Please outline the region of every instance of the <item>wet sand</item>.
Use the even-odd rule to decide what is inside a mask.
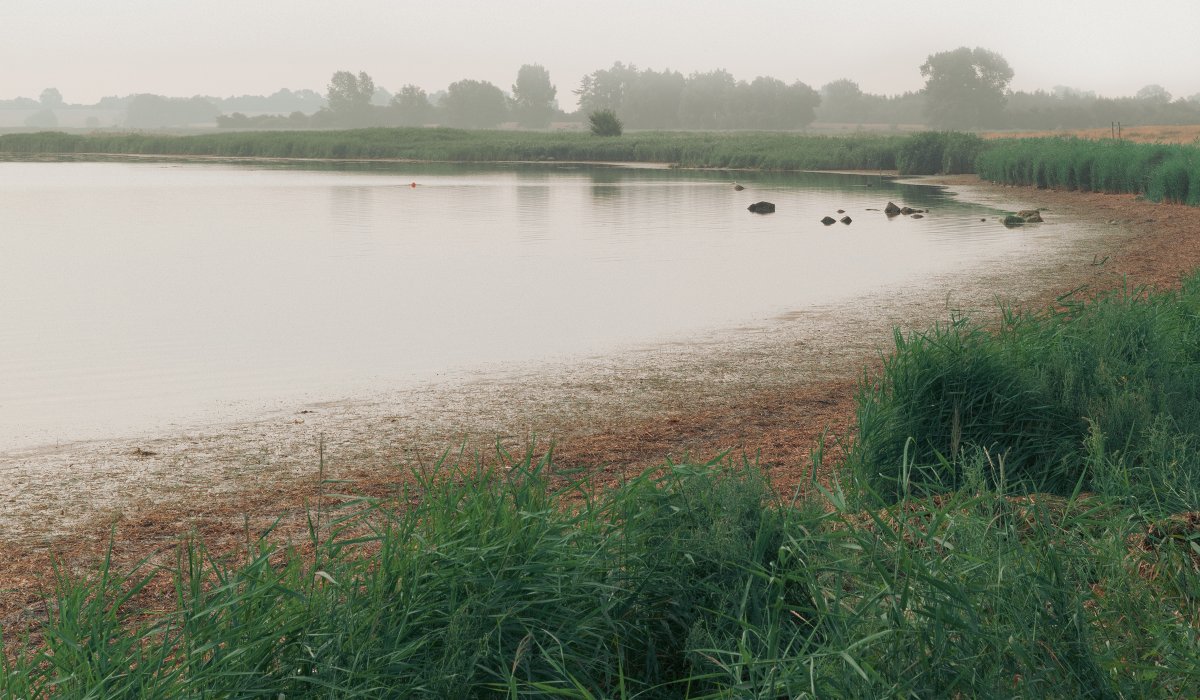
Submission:
[[[586,469],[604,484],[671,459],[707,460],[722,453],[758,460],[782,494],[804,487],[814,470],[809,453],[825,434],[827,466],[853,424],[853,394],[865,368],[869,371],[891,344],[892,328],[920,329],[962,310],[984,320],[995,316],[998,302],[1038,307],[1079,286],[1102,289],[1125,283],[1166,288],[1200,265],[1200,209],[1136,201],[1135,197],[1000,187],[966,176],[937,179],[965,198],[1009,210],[1044,207],[1047,221],[1080,220],[1094,227],[1095,235],[1068,249],[968,281],[948,280],[933,293],[894,290],[867,303],[809,310],[674,346],[647,347],[616,357],[599,357],[568,365],[542,365],[345,401],[295,407],[254,421],[145,438],[85,442],[0,455],[0,557],[6,563],[0,583],[0,623],[6,627],[40,616],[41,595],[52,578],[51,561],[70,572],[87,572],[102,555],[115,526],[114,556],[120,566],[149,556],[168,558],[182,535],[199,533],[213,549],[231,548],[279,519],[276,535],[285,539],[304,533],[304,509],[324,492],[387,494],[414,468],[429,468],[445,453],[449,462],[496,461],[498,448],[518,457],[531,448],[540,455],[552,445],[558,469]],[[322,478],[341,482],[322,487]],[[829,479],[826,465],[817,477]]]

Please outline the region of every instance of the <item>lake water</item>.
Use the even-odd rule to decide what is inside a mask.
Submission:
[[[677,342],[815,306],[922,286],[939,275],[975,271],[1037,250],[1033,237],[998,225],[993,210],[955,199],[938,188],[898,184],[874,176],[736,174],[746,191],[734,191],[729,173],[593,166],[369,166],[311,169],[217,164],[0,162],[0,451],[226,419],[300,402],[334,399],[483,368],[618,352],[644,343]],[[880,210],[890,200],[931,211],[924,219],[886,218]],[[777,204],[775,215],[751,215],[746,206],[763,198]],[[854,222],[826,227],[818,220],[843,208]]]

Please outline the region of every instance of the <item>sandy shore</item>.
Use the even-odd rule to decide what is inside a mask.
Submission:
[[[557,466],[590,470],[605,481],[672,459],[708,459],[724,451],[759,459],[781,492],[803,486],[811,473],[810,450],[827,430],[832,457],[853,419],[853,391],[860,376],[889,345],[893,327],[923,328],[957,310],[994,315],[998,302],[1039,306],[1076,287],[1106,288],[1124,281],[1166,288],[1200,265],[1200,209],[1140,202],[1131,196],[1072,193],[994,186],[966,176],[940,179],[964,198],[1009,210],[1044,207],[1047,221],[1086,221],[1096,234],[1061,250],[971,279],[948,279],[932,293],[896,291],[868,303],[808,311],[676,346],[644,348],[621,356],[474,378],[356,400],[305,406],[254,421],[144,439],[97,441],[0,455],[0,551],[6,575],[0,581],[0,623],[34,614],[55,559],[67,570],[86,571],[102,553],[115,526],[115,556],[120,563],[169,553],[182,534],[198,532],[215,548],[230,546],[281,518],[280,536],[303,532],[303,510],[322,490],[320,478],[340,480],[325,491],[386,494],[413,468],[427,468],[449,449],[453,460],[495,455],[497,447],[519,455],[530,447],[541,453],[553,444]]]

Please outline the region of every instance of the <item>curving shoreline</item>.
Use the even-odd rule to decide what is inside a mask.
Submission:
[[[117,524],[116,559],[131,560],[169,550],[180,534],[199,531],[213,547],[237,542],[246,528],[258,529],[287,514],[281,534],[303,531],[303,505],[318,495],[321,477],[348,481],[336,490],[385,493],[407,466],[428,466],[447,448],[491,454],[496,443],[520,455],[537,432],[535,451],[554,443],[557,466],[593,469],[612,481],[669,458],[708,458],[723,451],[758,456],[781,490],[794,488],[809,476],[808,451],[827,427],[833,437],[845,432],[853,422],[853,392],[861,372],[888,345],[893,325],[919,329],[948,314],[946,298],[906,298],[901,295],[877,306],[829,308],[810,318],[795,317],[745,334],[751,342],[660,348],[622,358],[602,358],[505,377],[485,376],[455,385],[428,386],[398,398],[323,404],[223,428],[140,440],[98,441],[0,457],[0,521],[5,527],[0,549],[11,575],[0,587],[0,621],[38,600],[37,590],[49,580],[52,557],[78,571],[101,554],[113,523]],[[967,176],[921,180],[949,185],[966,198],[1006,208],[1048,207],[1052,215],[1086,221],[1106,232],[1053,260],[1038,261],[1036,270],[1000,271],[968,288],[946,288],[954,307],[994,312],[996,296],[1017,304],[1042,305],[1080,285],[1102,288],[1123,282],[1167,287],[1200,264],[1200,210],[1137,201],[1134,197],[1000,187]],[[323,439],[325,463],[322,474],[317,450]],[[51,477],[66,473],[69,483]]]

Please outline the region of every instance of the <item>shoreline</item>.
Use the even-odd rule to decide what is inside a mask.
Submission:
[[[72,444],[0,461],[0,483],[7,482],[8,503],[0,511],[6,529],[0,552],[10,563],[10,578],[0,586],[0,624],[38,602],[56,560],[66,573],[84,572],[101,556],[115,525],[114,560],[122,563],[169,552],[182,535],[196,531],[216,550],[243,540],[247,528],[262,530],[283,515],[279,536],[303,533],[303,506],[319,497],[322,479],[337,479],[336,491],[387,494],[409,468],[427,468],[446,450],[469,459],[501,447],[519,457],[528,447],[540,453],[554,444],[555,464],[564,469],[585,469],[609,483],[668,459],[708,459],[719,453],[756,455],[781,492],[795,488],[810,476],[809,451],[827,429],[831,440],[826,459],[838,454],[834,440],[853,425],[853,393],[862,374],[888,346],[892,326],[920,329],[949,313],[946,301],[936,298],[900,298],[885,308],[831,308],[810,327],[826,334],[809,340],[795,317],[782,319],[775,329],[755,329],[756,339],[739,348],[676,346],[621,359],[603,358],[510,376],[470,381],[451,387],[432,385],[407,395],[406,405],[381,400],[332,402],[256,421],[178,435]],[[1123,282],[1166,288],[1200,264],[1200,209],[1136,201],[1134,197],[995,186],[968,175],[915,180],[948,187],[969,200],[1048,207],[1053,217],[1064,216],[1113,229],[1032,276],[1001,272],[954,299],[972,309],[995,312],[997,298],[1036,308],[1083,284],[1101,290]],[[75,486],[91,490],[81,500],[70,483],[31,483],[48,474],[70,474]],[[23,472],[12,461],[41,461]],[[1004,282],[1021,281],[1020,290],[999,289]]]
[[[527,160],[475,161],[417,159],[411,158],[329,158],[307,157],[203,155],[181,154],[151,154],[90,152],[29,154],[9,152],[0,152],[0,162],[81,162],[140,161],[182,163],[297,164],[327,164],[331,165],[352,164],[358,165],[377,164],[402,165],[459,165],[482,166],[492,165],[587,166],[658,170],[683,169],[671,163],[643,161]],[[711,168],[718,170],[735,170],[756,171],[748,168],[744,169]],[[801,172],[835,172],[831,171],[796,171]]]

